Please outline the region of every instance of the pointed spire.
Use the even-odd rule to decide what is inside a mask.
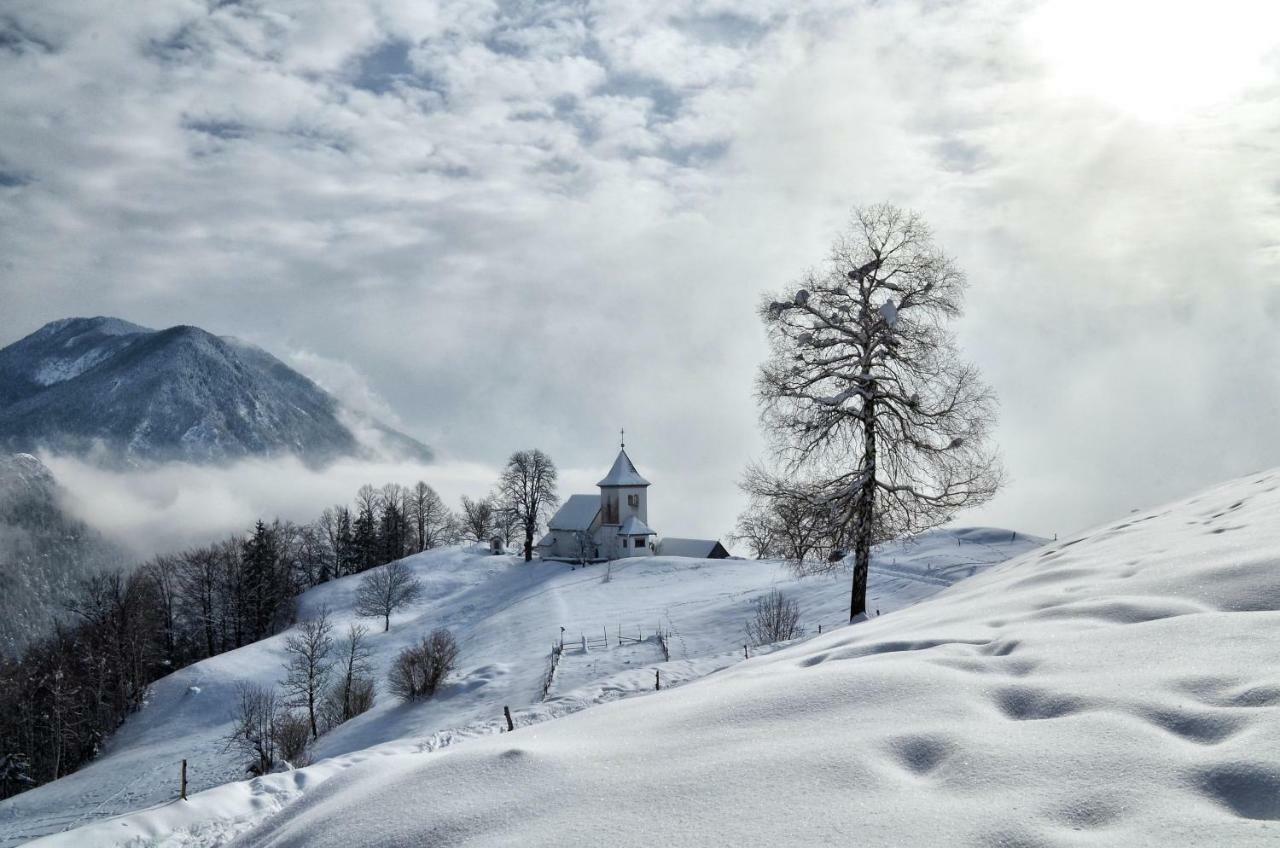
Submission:
[[[619,453],[606,477],[596,484],[601,487],[618,486],[646,486],[651,485],[639,473],[623,448]]]

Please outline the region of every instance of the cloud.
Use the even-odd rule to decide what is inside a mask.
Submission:
[[[427,465],[399,462],[380,463],[344,460],[318,470],[291,458],[248,460],[220,467],[171,463],[138,470],[109,470],[73,457],[44,454],[40,455],[66,493],[66,507],[75,515],[141,557],[214,541],[228,534],[246,532],[258,519],[311,522],[328,506],[351,503],[360,485],[394,483],[408,486],[425,479],[453,507],[464,493],[473,497],[486,495],[497,475],[493,468],[476,463],[454,462]]]
[[[514,448],[542,446],[566,469],[606,469],[622,425],[668,527],[693,536],[726,533],[741,502],[733,481],[760,448],[751,390],[765,342],[753,310],[761,291],[782,286],[820,258],[853,203],[886,200],[920,208],[974,283],[960,339],[1002,396],[1000,439],[1013,480],[1006,496],[966,519],[1063,532],[1258,466],[1280,465],[1280,447],[1266,430],[1280,403],[1274,370],[1279,177],[1276,30],[1255,4],[1232,3],[1233,16],[1197,39],[1201,14],[1149,3],[1123,21],[1142,38],[1105,42],[1108,73],[1081,76],[1077,38],[1106,28],[1103,4],[984,0],[961,3],[780,2],[520,4],[394,0],[212,4],[170,0],[128,17],[104,1],[17,4],[0,23],[0,209],[0,341],[67,314],[116,314],[154,327],[185,322],[250,339],[298,364],[355,405],[395,411],[407,432],[458,457],[495,469]],[[1230,46],[1247,31],[1247,57],[1211,64],[1214,78],[1184,91],[1151,69]]]

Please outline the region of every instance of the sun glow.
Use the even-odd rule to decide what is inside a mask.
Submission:
[[[1260,0],[1047,0],[1028,20],[1025,33],[1033,51],[1044,61],[1051,86],[1062,95],[1094,98],[1143,119],[1164,122],[1177,121],[1237,97],[1249,87],[1277,75],[1280,62],[1280,2]]]

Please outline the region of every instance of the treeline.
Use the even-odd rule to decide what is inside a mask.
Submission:
[[[103,573],[82,581],[69,604],[71,622],[57,625],[52,634],[31,644],[18,659],[0,660],[0,797],[7,797],[72,772],[93,758],[109,734],[143,703],[150,683],[186,665],[281,632],[295,620],[295,598],[303,591],[337,577],[359,573],[413,553],[451,543],[471,534],[428,484],[420,482],[413,486],[360,487],[353,504],[328,507],[314,522],[258,521],[251,532],[215,543],[153,558],[135,569]]]

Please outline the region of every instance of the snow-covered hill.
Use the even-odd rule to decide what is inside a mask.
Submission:
[[[102,757],[83,771],[0,803],[0,844],[8,845],[154,804],[155,809],[66,834],[61,844],[110,844],[148,833],[161,835],[177,828],[171,844],[216,844],[328,778],[370,759],[429,751],[498,732],[505,704],[521,726],[653,689],[654,668],[661,668],[666,689],[743,661],[744,626],[755,598],[775,585],[800,602],[803,624],[812,632],[840,625],[847,616],[847,576],[798,580],[781,564],[740,560],[635,559],[584,569],[449,548],[406,559],[425,586],[423,598],[415,607],[393,617],[391,631],[374,637],[379,680],[398,650],[438,625],[452,628],[461,641],[460,673],[430,702],[405,707],[383,693],[374,709],[322,737],[315,751],[316,765],[296,772],[219,786],[244,776],[241,763],[222,749],[239,680],[271,684],[282,678],[284,634],[202,662],[158,681],[146,707],[112,739]],[[870,585],[871,606],[887,614],[935,594],[951,583],[1038,545],[1043,541],[993,529],[933,533],[909,544],[894,543],[878,549]],[[340,631],[351,618],[357,577],[336,581],[308,592],[300,603],[303,617],[327,605]],[[550,649],[564,626],[568,649],[562,658],[548,700],[539,702]],[[173,804],[180,759],[188,759],[193,792],[218,786],[185,804]],[[670,661],[665,660],[653,635],[659,629],[670,633]],[[609,641],[609,647],[581,651],[582,638]]]
[[[198,328],[181,325],[156,332],[116,318],[63,318],[0,350],[0,445],[14,451],[50,450],[91,455],[104,462],[179,460],[203,463],[287,453],[312,463],[357,454],[368,448],[357,441],[348,412],[317,385],[261,349],[232,338],[214,336]],[[374,422],[359,421],[358,430],[376,433],[387,448],[422,459],[429,455],[424,445]]]
[[[433,756],[402,755],[361,763],[327,781],[241,837],[236,844],[258,848],[411,845],[651,846],[655,845],[1080,846],[1271,846],[1280,840],[1280,472],[1232,482],[1170,507],[1139,514],[994,568],[902,612],[839,629],[672,691],[610,705]]]
[[[429,753],[442,737],[377,747],[295,772],[226,787],[50,840],[51,845],[112,844],[136,834],[160,844],[214,844],[256,821],[235,843],[243,846],[528,845],[811,845],[1108,846],[1275,845],[1280,839],[1280,511],[1280,471],[1234,481],[1167,507],[1144,512],[995,566],[925,601],[863,623],[837,628],[668,691],[592,707],[572,715]],[[708,563],[674,584],[689,590],[651,606],[637,593],[655,570],[677,566],[659,561],[635,570],[640,583],[583,584],[596,599],[630,596],[644,609],[668,608],[678,631],[691,630],[677,601],[711,598],[697,619],[715,621],[716,581],[699,577],[720,566]],[[614,608],[570,603],[569,581],[599,577],[561,574],[562,591],[527,591],[525,604],[545,602],[557,621]],[[476,692],[498,681],[501,699],[475,701],[479,721],[514,694],[524,662],[489,667]],[[381,720],[405,720],[410,710],[384,706]],[[495,621],[494,643],[519,634]]]

